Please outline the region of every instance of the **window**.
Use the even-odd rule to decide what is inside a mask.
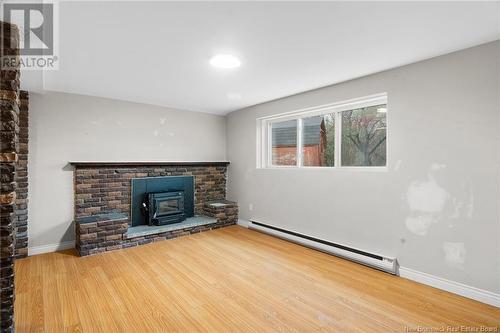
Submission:
[[[302,119],[302,136],[303,140],[302,149],[302,166],[334,166],[335,156],[335,114],[324,114],[326,115],[315,116]]]
[[[293,120],[289,121],[279,122],[272,124],[272,165],[288,165],[293,166],[297,164],[297,120]]]
[[[300,111],[277,116],[258,119],[261,132],[259,146],[258,167],[386,167],[387,137],[387,98],[384,94],[359,99]]]
[[[342,155],[342,166],[386,166],[386,104],[381,105],[372,106],[341,112],[342,118],[342,137],[341,141]]]

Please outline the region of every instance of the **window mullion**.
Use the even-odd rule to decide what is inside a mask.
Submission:
[[[267,142],[267,146],[268,148],[266,152],[267,156],[266,155],[267,161],[267,166],[269,167],[273,166],[272,159],[272,124],[273,123],[269,122],[267,124],[267,134],[266,138]]]
[[[336,167],[340,167],[341,165],[341,149],[342,125],[341,120],[342,122],[342,118],[341,116],[342,112],[336,112],[335,115],[335,130],[334,157],[335,155],[334,166]]]
[[[303,166],[303,163],[302,158],[303,158],[302,154],[303,148],[302,150],[303,145],[302,138],[302,134],[303,120],[304,119],[301,118],[297,119],[297,155],[296,153],[297,159],[297,167],[299,167]]]

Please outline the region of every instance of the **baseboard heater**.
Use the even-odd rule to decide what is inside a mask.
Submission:
[[[383,271],[391,274],[398,275],[398,270],[399,266],[396,258],[391,258],[357,249],[328,241],[305,235],[273,226],[259,222],[253,221],[249,221],[248,228],[259,231],[287,240],[324,252],[331,254]]]

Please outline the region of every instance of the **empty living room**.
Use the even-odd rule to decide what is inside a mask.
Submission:
[[[2,0],[0,4],[0,219],[0,333],[46,332],[50,333],[243,332],[500,332],[500,1],[144,1]]]

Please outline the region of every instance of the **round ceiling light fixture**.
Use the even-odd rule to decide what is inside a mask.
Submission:
[[[227,69],[231,69],[239,67],[241,65],[241,61],[235,56],[228,54],[220,54],[216,55],[210,59],[210,63],[213,67]]]

